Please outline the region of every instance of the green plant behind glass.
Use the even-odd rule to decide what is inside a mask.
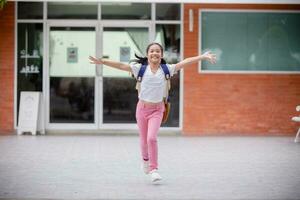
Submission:
[[[0,0],[0,9],[2,10],[3,9],[5,4],[7,3],[7,0]]]

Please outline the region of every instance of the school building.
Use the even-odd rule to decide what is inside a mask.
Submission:
[[[43,107],[43,115],[46,131],[79,132],[91,132],[137,130],[135,119],[135,107],[137,100],[137,93],[135,89],[135,81],[130,74],[104,66],[96,66],[89,63],[88,55],[116,60],[127,63],[136,55],[145,55],[146,46],[153,41],[161,43],[165,49],[164,56],[168,63],[175,63],[185,58],[197,55],[209,50],[217,55],[217,64],[213,65],[207,62],[197,63],[186,67],[172,78],[172,88],[170,96],[172,106],[168,122],[161,127],[162,132],[179,132],[183,135],[295,135],[299,125],[291,121],[291,117],[297,115],[295,107],[300,104],[300,3],[296,0],[264,0],[226,1],[221,0],[185,1],[92,1],[8,1],[0,12],[0,81],[0,134],[15,134],[18,127],[18,117],[21,91],[38,91],[42,93]]]

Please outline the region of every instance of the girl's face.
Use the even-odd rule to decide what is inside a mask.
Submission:
[[[155,44],[154,44],[152,45],[151,45],[147,53],[148,61],[149,63],[158,64],[161,62],[162,55],[162,51],[159,45]]]

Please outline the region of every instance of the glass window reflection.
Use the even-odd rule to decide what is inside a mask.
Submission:
[[[58,2],[49,2],[48,5],[48,19],[97,19],[98,6],[97,3],[89,2],[78,2],[74,3]]]
[[[102,3],[101,9],[102,19],[112,19],[131,20],[138,19],[147,20],[151,19],[151,4],[143,3],[137,3],[124,2],[120,3]]]
[[[96,36],[94,27],[51,27],[49,37],[50,42],[49,51],[50,93],[50,123],[95,123],[94,110],[95,70],[95,66],[90,64],[88,60],[88,55],[94,55],[96,48],[95,46]]]
[[[137,92],[135,88],[136,81],[131,75],[130,73],[104,66],[103,67],[103,123],[135,123],[135,108],[137,101]],[[134,54],[145,55],[145,50],[148,44],[149,38],[148,28],[137,28],[134,27],[130,28],[104,28],[103,39],[103,57],[106,58],[127,63],[134,58]]]
[[[89,63],[88,59],[89,55],[95,55],[96,48],[95,43],[96,39],[95,28],[85,27],[51,27],[50,32],[49,39],[50,41],[49,56],[50,76],[62,76],[95,76],[95,67]]]
[[[18,30],[17,63],[17,98],[18,112],[19,110],[20,93],[23,91],[42,91],[43,73],[43,24],[41,23],[33,24],[35,23],[22,23],[18,25]]]
[[[18,2],[18,19],[43,19],[43,3],[41,2]]]
[[[164,51],[164,59],[165,59],[167,63],[172,63],[170,64],[176,63],[180,61],[180,25],[172,24],[160,24],[156,25],[156,37],[155,41],[163,45]],[[179,110],[180,106],[179,102],[180,94],[180,72],[179,72],[171,78],[171,88],[169,95],[171,104],[171,108],[168,121],[164,124],[161,126],[166,127],[178,127],[179,125]]]
[[[156,20],[180,20],[181,7],[180,4],[164,3],[157,3],[156,6]]]
[[[52,77],[50,80],[50,123],[94,123],[94,78],[67,77]]]

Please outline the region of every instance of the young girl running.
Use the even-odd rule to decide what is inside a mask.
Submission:
[[[137,104],[136,115],[137,124],[139,129],[140,143],[142,162],[143,169],[146,174],[150,174],[151,180],[154,182],[159,181],[162,179],[158,172],[158,156],[157,137],[163,116],[164,108],[164,104],[163,100],[166,88],[166,82],[164,73],[160,65],[166,63],[163,57],[163,47],[158,43],[150,43],[146,50],[147,57],[142,58],[138,56],[134,63],[127,64],[106,59],[98,59],[91,56],[89,58],[91,64],[101,64],[118,69],[130,72],[137,78],[141,66],[146,64],[147,67],[142,80],[138,96],[139,100]],[[167,64],[171,76],[172,76],[185,66],[202,60],[206,60],[213,64],[216,63],[216,55],[209,52],[207,52],[202,55],[187,58],[175,64]]]

